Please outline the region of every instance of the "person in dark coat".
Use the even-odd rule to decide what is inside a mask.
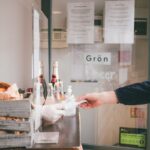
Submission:
[[[83,108],[90,108],[97,107],[103,104],[115,104],[119,103],[127,105],[137,105],[150,103],[150,81],[143,81],[145,82],[136,83],[122,87],[119,88],[113,91],[106,91],[98,93],[89,93],[79,97],[78,100],[86,100],[87,102],[80,105]]]

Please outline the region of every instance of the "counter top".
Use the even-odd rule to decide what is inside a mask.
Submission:
[[[79,113],[77,110],[77,114],[74,116],[64,117],[57,122],[53,125],[51,125],[43,126],[42,132],[59,132],[59,140],[58,144],[37,144],[33,145],[33,147],[29,149],[32,150],[49,150],[47,149],[56,150],[74,150],[78,150],[80,145],[80,122]]]

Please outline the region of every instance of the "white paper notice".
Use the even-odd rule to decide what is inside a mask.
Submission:
[[[67,39],[68,44],[90,44],[94,43],[94,2],[86,1],[81,1],[79,2],[69,2],[68,5],[68,29],[67,34],[68,32]]]
[[[135,0],[129,0],[121,1],[123,0],[118,0],[116,1],[106,1],[105,4],[105,18],[104,25],[105,29],[104,32],[104,42],[107,43],[134,43],[134,14]]]

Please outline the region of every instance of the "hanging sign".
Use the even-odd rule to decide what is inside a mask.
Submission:
[[[67,27],[68,29],[67,34],[68,32],[67,39],[68,44],[89,44],[94,43],[94,2],[86,1],[81,1],[79,2],[69,2],[68,5],[68,27]]]
[[[134,14],[135,0],[128,0],[122,1],[122,0],[110,1],[110,0],[105,2],[105,13],[104,30],[104,42],[107,43],[134,43]]]

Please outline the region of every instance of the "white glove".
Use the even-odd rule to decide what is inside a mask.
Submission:
[[[50,105],[44,105],[42,108],[42,113],[41,111],[43,120],[47,121],[48,123],[53,124],[57,121],[63,116],[64,116],[65,112],[63,109],[63,105],[59,104],[54,104]]]

